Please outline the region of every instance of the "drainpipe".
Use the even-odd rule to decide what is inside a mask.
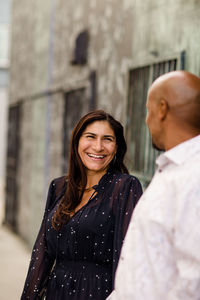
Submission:
[[[52,100],[52,96],[49,92],[46,97],[46,110],[45,131],[45,147],[44,160],[45,164],[44,169],[44,196],[43,198],[46,202],[46,197],[48,189],[49,183],[49,174],[50,156],[50,152],[51,126],[51,120]],[[49,29],[50,27],[49,37],[48,58],[48,66],[47,85],[47,91],[49,91],[52,83],[53,60],[54,52],[54,34],[55,14],[55,10],[56,0],[51,0],[50,3],[51,6],[50,11],[50,24]]]

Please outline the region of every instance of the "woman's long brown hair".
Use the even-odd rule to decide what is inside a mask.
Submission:
[[[81,118],[73,130],[71,138],[69,160],[69,167],[68,174],[66,177],[66,191],[59,205],[57,210],[54,215],[52,221],[52,225],[55,229],[59,229],[70,219],[70,215],[74,212],[76,207],[80,204],[84,191],[84,189],[87,183],[87,177],[85,167],[82,162],[78,153],[78,146],[79,140],[83,132],[88,125],[96,121],[106,121],[109,123],[115,134],[117,147],[117,152],[114,159],[113,159],[108,167],[114,171],[118,171],[124,173],[129,173],[124,163],[124,158],[127,148],[123,132],[123,126],[116,120],[113,117],[102,110],[96,110],[90,112]]]

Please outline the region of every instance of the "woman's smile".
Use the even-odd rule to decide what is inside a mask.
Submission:
[[[100,160],[101,160],[105,158],[107,156],[105,155],[100,155],[88,153],[86,154],[91,158],[97,160],[95,159]]]

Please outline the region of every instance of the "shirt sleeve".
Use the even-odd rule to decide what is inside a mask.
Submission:
[[[118,195],[113,197],[118,200],[115,203],[114,211],[115,217],[114,240],[113,251],[113,288],[114,286],[114,278],[118,263],[123,242],[128,228],[133,211],[138,201],[142,194],[142,188],[139,180],[135,177],[129,175],[128,177],[122,178],[118,181],[119,187],[117,191]]]
[[[52,181],[49,188],[45,210],[41,226],[33,248],[31,259],[25,283],[23,292],[20,300],[30,299],[32,300],[36,299],[40,299],[41,295],[45,289],[49,275],[53,265],[54,261],[54,257],[50,257],[47,250],[45,231],[46,220],[48,215],[49,209],[55,198],[55,194],[54,181]]]

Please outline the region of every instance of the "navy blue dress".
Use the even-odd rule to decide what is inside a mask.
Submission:
[[[66,189],[65,177],[63,177],[53,180],[50,186],[43,221],[33,249],[31,260],[21,300],[28,299],[41,299],[44,290],[46,290],[46,300],[102,300],[106,299],[113,289],[114,276],[117,266],[122,245],[129,223],[134,208],[142,193],[142,189],[140,183],[136,177],[130,175],[108,171],[101,179],[98,185],[94,186],[95,192],[86,205],[76,212],[74,216],[58,231],[54,230],[51,224],[52,217]]]

